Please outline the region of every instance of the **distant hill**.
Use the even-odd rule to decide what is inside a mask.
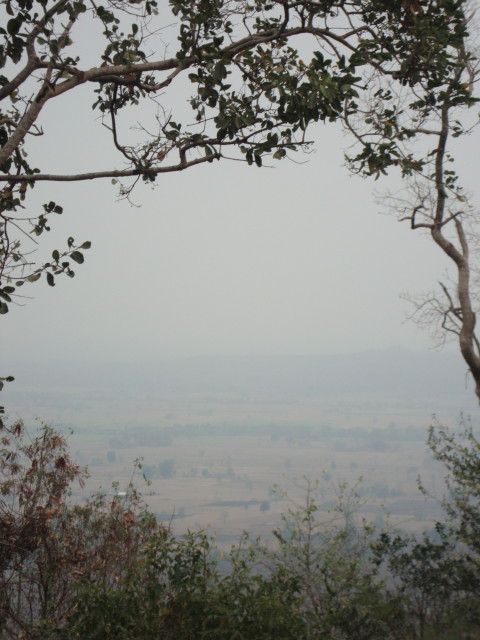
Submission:
[[[372,393],[376,395],[408,395],[412,397],[427,396],[466,395],[467,369],[456,353],[438,352],[417,352],[401,348],[367,351],[350,354],[307,356],[244,356],[172,358],[149,362],[85,363],[37,362],[7,363],[6,373],[15,375],[17,381],[10,386],[11,391],[70,389],[166,391],[184,393],[244,393],[305,395]],[[5,389],[4,398],[6,403],[9,390]]]

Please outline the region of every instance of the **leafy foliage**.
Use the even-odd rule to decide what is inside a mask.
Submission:
[[[318,504],[318,483],[305,478],[301,488],[305,501],[299,505],[294,503],[282,517],[282,528],[273,531],[277,544],[273,551],[265,551],[266,563],[274,575],[287,577],[297,583],[303,600],[304,615],[312,637],[369,639],[384,638],[388,627],[388,621],[393,612],[389,604],[383,597],[383,583],[378,577],[376,568],[370,561],[370,547],[375,538],[375,530],[364,521],[358,522],[357,513],[362,505],[357,491],[342,484],[338,487],[335,507],[329,512],[321,514]]]
[[[464,426],[463,433],[459,436],[441,426],[430,428],[428,442],[435,458],[443,463],[446,469],[446,482],[449,493],[442,501],[443,508],[448,516],[450,526],[459,540],[476,554],[480,554],[480,515],[479,511],[480,495],[480,467],[479,463],[480,443],[474,434],[471,425],[467,422]]]
[[[480,444],[468,425],[459,436],[440,426],[430,428],[428,444],[435,458],[444,464],[447,474],[446,478],[448,494],[441,500],[446,516],[445,522],[437,522],[434,531],[418,539],[400,534],[382,533],[373,546],[375,560],[378,565],[384,564],[392,580],[389,587],[389,597],[396,600],[399,612],[404,621],[406,637],[450,640],[460,637],[476,637],[480,622],[478,607],[480,600],[480,585],[478,570],[480,558],[479,550],[480,513],[478,509],[478,476],[480,468]]]
[[[243,560],[235,559],[231,572],[225,575],[219,573],[215,559],[210,556],[215,550],[204,532],[176,538],[166,531],[161,535],[150,539],[140,558],[136,571],[130,574],[127,582],[114,589],[106,590],[93,583],[81,584],[75,613],[69,623],[80,637],[93,639],[138,637],[143,639],[166,638],[297,638],[304,625],[300,612],[300,601],[295,585],[287,581],[278,582],[269,576],[255,575]]]
[[[358,495],[341,486],[336,508],[327,517],[317,508],[316,485],[306,481],[304,505],[293,504],[284,516],[282,526],[273,532],[277,543],[271,546],[245,538],[224,558],[215,545],[214,538],[201,531],[176,537],[147,511],[132,483],[126,496],[97,494],[80,505],[69,496],[74,483],[81,482],[86,473],[70,459],[64,437],[45,425],[31,440],[20,423],[2,429],[0,500],[0,638],[7,640],[20,637],[36,639],[56,638],[93,640],[137,638],[143,640],[159,638],[189,640],[205,638],[337,640],[370,639],[426,640],[474,637],[479,625],[478,536],[480,514],[472,508],[477,499],[480,444],[467,429],[462,442],[443,428],[432,430],[429,441],[433,454],[448,467],[450,495],[445,498],[446,520],[421,539],[376,529],[357,519]]]
[[[417,0],[395,3],[386,0],[312,1],[258,0],[247,4],[244,0],[174,0],[160,5],[154,0],[136,0],[90,4],[81,0],[41,0],[0,0],[7,19],[0,32],[0,180],[4,185],[0,198],[0,312],[5,314],[20,285],[37,281],[43,275],[52,287],[58,274],[73,277],[72,261],[81,265],[86,242],[76,245],[71,237],[64,250],[54,250],[52,259],[38,266],[31,257],[31,249],[23,244],[26,236],[35,237],[48,230],[51,214],[60,214],[63,209],[52,200],[41,211],[23,215],[25,197],[38,181],[72,181],[108,178],[120,183],[120,193],[127,198],[137,181],[154,182],[159,175],[227,157],[239,157],[252,165],[261,166],[267,155],[279,160],[297,148],[307,146],[306,130],[312,122],[345,121],[356,115],[369,124],[379,140],[367,142],[355,160],[366,173],[383,174],[389,166],[400,162],[406,172],[412,167],[399,154],[397,142],[414,134],[398,123],[402,113],[395,100],[395,87],[407,87],[419,113],[426,112],[441,99],[445,81],[456,68],[467,31],[463,0],[433,0],[425,7]],[[93,89],[92,106],[110,132],[112,144],[125,168],[93,172],[87,167],[73,168],[67,173],[46,173],[29,162],[29,138],[45,135],[38,118],[54,98],[77,90],[86,84]],[[169,93],[183,83],[191,86],[190,109],[170,107]],[[368,118],[360,107],[364,96],[378,82],[376,98],[382,107]],[[89,56],[96,60],[92,67],[86,64],[84,47],[76,41],[79,31],[100,34],[89,43]],[[451,99],[458,105],[468,103],[468,90],[459,82]],[[126,142],[126,129],[143,115],[136,143]]]
[[[68,500],[74,482],[83,485],[86,473],[73,461],[68,453],[65,438],[49,427],[43,426],[38,435],[29,440],[21,422],[9,427],[4,425],[1,430],[0,469],[0,529],[2,542],[0,560],[0,631],[5,638],[18,637],[19,633],[41,638],[63,627],[70,612],[76,584],[85,579],[93,580],[104,588],[111,587],[126,575],[131,565],[136,559],[144,538],[160,528],[151,514],[146,511],[133,487],[125,500],[98,495],[93,497],[83,505],[69,505]]]

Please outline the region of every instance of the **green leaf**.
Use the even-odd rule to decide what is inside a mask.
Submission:
[[[17,34],[22,24],[22,19],[19,15],[18,17],[10,19],[7,24],[7,30],[10,35],[13,36]]]
[[[9,309],[8,310],[8,305],[5,303],[0,301],[0,314],[3,315],[7,313]]]
[[[41,276],[41,274],[39,273],[34,273],[27,277],[27,281],[32,283],[38,280]]]
[[[75,251],[71,253],[71,259],[80,264],[82,264],[84,261],[84,257],[82,253],[78,251]]]
[[[222,61],[218,61],[215,66],[214,71],[214,76],[216,80],[221,80],[227,77],[227,71],[225,65]]]
[[[79,247],[82,249],[90,249],[91,247],[91,241],[86,241]]]

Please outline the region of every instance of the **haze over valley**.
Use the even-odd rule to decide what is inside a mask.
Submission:
[[[419,493],[417,484],[419,475],[427,489],[440,496],[443,488],[443,473],[426,448],[427,429],[435,420],[453,427],[476,408],[461,361],[456,353],[416,352],[401,348],[327,356],[217,357],[176,358],[140,363],[25,363],[16,367],[17,379],[6,391],[11,416],[20,415],[31,424],[35,416],[64,431],[72,430],[71,449],[77,461],[88,466],[91,476],[83,493],[78,491],[77,500],[100,487],[110,493],[113,482],[120,492],[128,485],[136,459],[143,459],[138,482],[143,472],[151,484],[143,488],[148,504],[162,521],[171,521],[176,531],[210,526],[227,545],[235,541],[243,530],[268,536],[290,504],[281,491],[301,502],[307,476],[319,482],[319,500],[326,513],[333,504],[339,484],[345,482],[359,491],[362,517],[384,523],[388,511],[392,525],[416,531],[427,529],[439,514],[439,506]]]

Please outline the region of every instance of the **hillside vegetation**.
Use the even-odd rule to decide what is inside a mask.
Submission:
[[[274,533],[275,544],[266,545],[245,535],[227,554],[216,548],[214,537],[202,530],[177,536],[148,511],[132,480],[126,492],[94,495],[82,504],[75,504],[69,494],[88,475],[70,458],[65,437],[46,425],[30,439],[21,423],[2,426],[0,524],[0,638],[59,639],[196,639],[205,638],[234,639],[431,639],[478,638],[480,593],[478,565],[480,557],[480,516],[478,509],[480,478],[480,444],[467,427],[460,438],[440,427],[431,429],[428,444],[435,457],[446,467],[448,494],[443,502],[444,517],[430,532],[414,537],[403,533],[376,528],[359,520],[356,514],[357,494],[344,486],[327,522],[320,514],[315,498],[315,483],[306,481],[303,505],[293,504]]]

